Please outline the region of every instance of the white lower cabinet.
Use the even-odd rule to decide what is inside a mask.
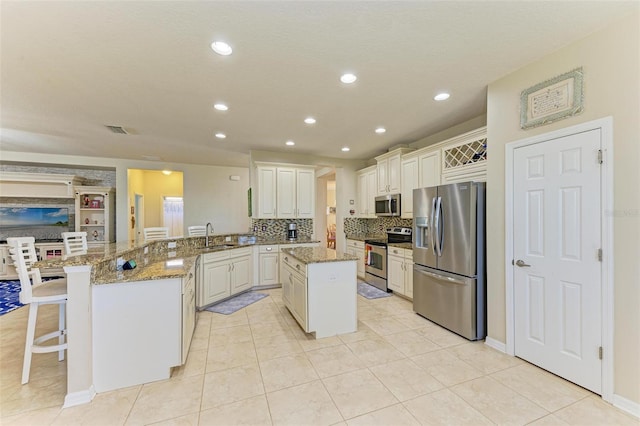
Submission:
[[[283,299],[286,305],[294,317],[305,331],[310,332],[307,319],[307,290],[306,265],[289,255],[285,254],[283,258]]]
[[[357,264],[357,276],[364,279],[365,275],[364,250],[364,242],[356,240],[346,239],[346,252],[358,257]]]
[[[388,251],[387,267],[388,271],[388,287],[394,292],[408,297],[413,299],[413,269],[412,250],[389,246]]]
[[[244,247],[235,249],[203,254],[200,259],[201,265],[201,276],[197,300],[197,307],[201,308],[240,292],[248,289],[252,286],[251,279],[251,247]]]
[[[258,285],[276,285],[280,283],[279,262],[279,245],[260,245],[257,250],[259,275],[257,281]]]
[[[193,267],[184,278],[169,278],[165,279],[117,283],[92,286],[91,309],[92,322],[91,327],[93,339],[92,364],[93,385],[98,393],[168,379],[171,373],[171,368],[185,363],[196,324],[195,301],[195,275]]]

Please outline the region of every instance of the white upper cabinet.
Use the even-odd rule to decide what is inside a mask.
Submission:
[[[376,156],[377,166],[377,195],[381,195],[392,194],[401,192],[401,161],[402,155],[412,151],[412,149],[406,148],[400,148],[377,157]]]
[[[276,218],[276,182],[277,168],[269,166],[259,166],[256,171],[257,181],[257,198],[258,218]]]
[[[377,194],[377,170],[376,165],[357,171],[357,216],[362,218],[375,217],[375,197]]]
[[[442,146],[442,183],[451,183],[467,181],[486,181],[487,138],[486,128],[482,128],[451,139]]]
[[[310,167],[283,167],[272,165],[257,165],[256,172],[258,192],[257,196],[258,218],[313,218],[315,210],[315,170]]]
[[[434,151],[425,153],[419,156],[419,187],[428,187],[440,185],[440,149]]]
[[[410,157],[412,158],[403,159],[401,167],[402,180],[401,201],[401,218],[413,218],[413,189],[418,188],[419,186],[419,165],[417,157]]]

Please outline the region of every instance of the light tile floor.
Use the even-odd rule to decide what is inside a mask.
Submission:
[[[356,333],[317,340],[303,333],[282,303],[280,288],[266,291],[270,296],[229,316],[200,311],[194,338],[186,365],[174,370],[170,380],[98,394],[90,404],[61,410],[66,388],[66,362],[57,363],[56,354],[34,355],[30,383],[20,385],[27,308],[22,308],[0,317],[0,425],[136,425],[151,424],[174,425],[282,425],[438,425],[486,424],[587,425],[639,425],[638,420],[602,401],[600,397],[525,362],[498,352],[479,342],[469,342],[414,314],[411,303],[397,296],[373,300],[358,297],[359,327]],[[56,321],[56,307],[41,309],[40,331],[54,328]]]

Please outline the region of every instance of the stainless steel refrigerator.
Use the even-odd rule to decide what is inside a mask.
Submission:
[[[433,187],[414,189],[413,194],[414,233],[413,248],[414,269],[413,274],[414,285],[413,306],[415,312],[428,319],[470,340],[476,340],[486,338],[486,310],[485,203],[485,184],[480,182],[464,182]]]

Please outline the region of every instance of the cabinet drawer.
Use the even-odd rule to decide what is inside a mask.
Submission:
[[[229,258],[232,258],[244,256],[250,256],[251,254],[251,247],[249,246],[250,247],[246,247],[229,250],[227,251]]]
[[[296,259],[292,256],[288,254],[284,253],[283,252],[282,259],[283,263],[291,268],[291,270],[296,271],[306,276],[306,264]]]
[[[279,249],[279,246],[277,245],[263,245],[259,246],[259,252],[262,253],[277,253]]]
[[[355,240],[347,240],[347,245],[348,247],[352,247],[364,250],[364,242],[359,241]]]
[[[202,255],[202,259],[203,263],[205,263],[217,261],[227,259],[229,258],[229,252],[224,250],[218,252],[206,253]]]

